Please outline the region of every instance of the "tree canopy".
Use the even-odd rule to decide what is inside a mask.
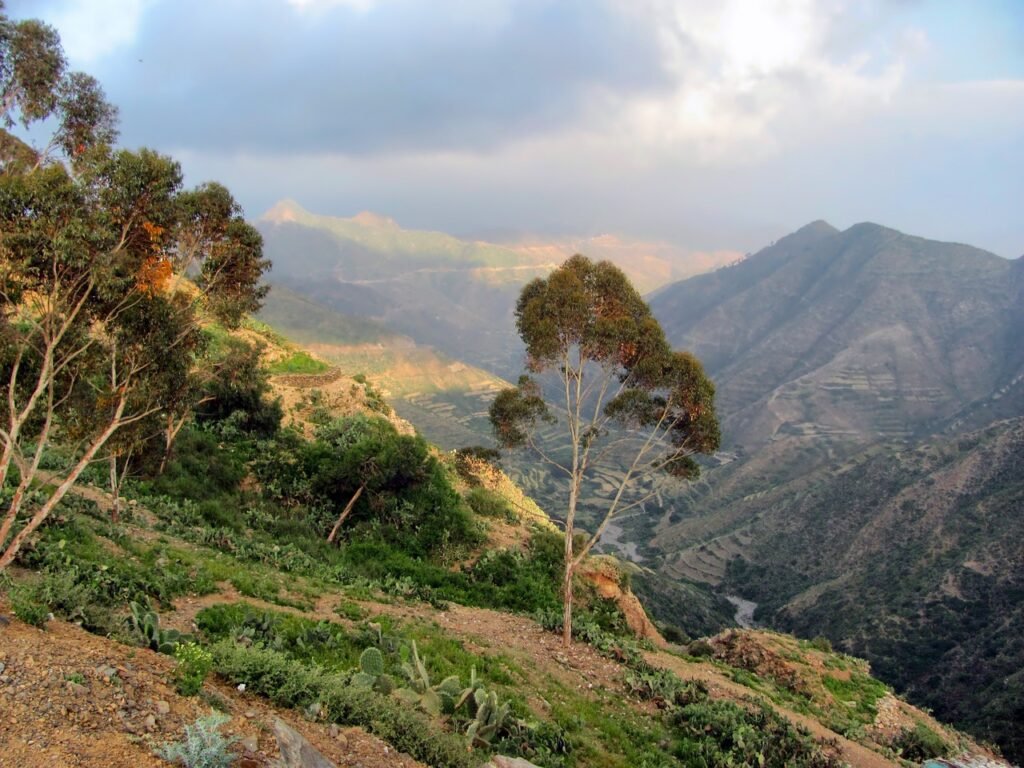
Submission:
[[[152,150],[114,149],[116,110],[108,104],[97,81],[84,73],[68,72],[56,31],[37,21],[10,21],[0,5],[0,264],[0,386],[4,393],[0,414],[0,495],[5,510],[0,518],[0,569],[9,563],[24,540],[43,520],[118,431],[181,406],[181,392],[188,392],[194,362],[205,344],[199,321],[204,313],[230,327],[258,306],[267,289],[258,283],[266,266],[260,236],[244,219],[229,192],[217,183],[183,191],[180,164]],[[52,479],[57,489],[48,495],[31,493],[44,454],[57,440],[73,459],[69,468]],[[13,133],[33,126],[54,128],[45,146],[38,149]]]
[[[526,366],[530,374],[520,377],[517,386],[500,392],[490,407],[490,419],[498,442],[505,448],[530,448],[555,471],[569,480],[566,520],[563,629],[566,643],[571,635],[572,573],[595,545],[615,515],[644,503],[653,493],[636,493],[638,480],[660,475],[676,479],[691,479],[700,473],[693,455],[713,453],[719,446],[720,434],[714,403],[714,386],[693,354],[672,350],[649,308],[621,270],[608,262],[594,262],[577,254],[545,278],[537,278],[524,287],[516,305],[517,329],[526,346]],[[623,470],[595,531],[577,552],[574,548],[575,519],[583,485],[592,469],[602,464]],[[570,443],[567,451],[556,451],[537,436],[539,425],[561,423]]]

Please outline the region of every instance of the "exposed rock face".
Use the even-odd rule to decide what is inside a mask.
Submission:
[[[300,734],[279,719],[274,720],[273,729],[281,755],[281,759],[278,763],[279,768],[337,768],[334,763],[328,760]]]
[[[628,588],[622,586],[622,575],[615,559],[605,556],[591,558],[582,564],[578,572],[581,578],[593,585],[602,598],[614,600],[626,619],[627,624],[637,637],[650,640],[663,648],[666,642],[647,614],[639,600]]]

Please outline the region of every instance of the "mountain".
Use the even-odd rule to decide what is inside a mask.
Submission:
[[[505,765],[622,768],[640,765],[785,765],[797,768],[894,768],[940,755],[999,768],[989,750],[896,697],[860,659],[833,652],[825,641],[808,642],[775,633],[730,630],[704,640],[669,647],[629,590],[630,568],[604,556],[588,558],[580,573],[575,640],[564,647],[557,631],[561,540],[545,514],[486,459],[429,450],[387,408],[364,378],[349,377],[264,323],[247,320],[233,336],[261,345],[273,395],[283,397],[291,429],[247,436],[235,414],[202,428],[185,427],[165,474],[130,482],[126,513],[115,526],[104,472],[85,476],[0,582],[0,764],[39,768],[57,765],[155,766],[176,760],[191,765],[319,764],[461,768]],[[361,458],[359,483],[383,464],[412,460],[419,468],[357,500],[364,491],[332,501],[354,454]],[[373,341],[374,328],[336,317],[338,342]],[[267,312],[288,318],[296,310],[332,320],[315,306],[286,296]],[[334,543],[324,538],[345,498],[344,526]],[[369,462],[365,440],[385,440]]]
[[[700,480],[645,529],[663,573],[757,601],[757,620],[806,635],[823,634],[845,649],[865,655],[888,682],[1019,756],[1023,746],[1008,724],[1020,722],[1021,681],[1013,676],[1024,664],[1024,616],[1019,609],[1024,570],[1018,545],[1024,523],[1021,428],[1024,402],[1024,260],[1008,261],[969,246],[929,241],[869,223],[842,231],[816,221],[738,264],[664,288],[651,301],[671,341],[702,358],[716,383],[726,448]]]
[[[1024,361],[1019,343],[1021,270],[1015,263],[971,247],[925,240],[872,224],[858,224],[842,232],[816,221],[739,264],[665,288],[651,302],[672,343],[695,352],[714,376],[729,443],[752,448],[792,434],[810,439],[870,441],[880,436],[908,436],[990,394],[1011,379]]]
[[[776,627],[805,636],[824,634],[844,650],[870,659],[877,673],[916,702],[1001,747],[1018,760],[1024,750],[1024,549],[1024,416],[976,432],[924,440],[907,449],[884,445],[860,454],[839,471],[822,470],[793,483],[770,489],[747,507],[751,514],[750,543],[743,555],[727,564],[726,585],[760,603],[758,618]]]
[[[401,398],[438,392],[453,391],[495,390],[506,385],[502,380],[487,372],[448,357],[407,337],[394,332],[375,321],[336,312],[284,286],[276,286],[268,296],[258,318],[299,342],[319,356],[351,373],[362,373],[370,377],[393,398]]]
[[[274,285],[284,285],[342,314],[371,319],[392,331],[457,359],[506,377],[517,376],[521,366],[521,344],[514,329],[514,305],[523,283],[546,273],[573,253],[577,247],[597,247],[601,255],[621,264],[637,283],[651,288],[737,258],[733,253],[692,253],[661,243],[640,243],[610,236],[552,243],[524,242],[508,245],[462,240],[443,233],[403,229],[391,219],[364,212],[350,219],[310,214],[292,201],[281,201],[256,222],[265,239],[265,251],[275,264],[269,278]]]

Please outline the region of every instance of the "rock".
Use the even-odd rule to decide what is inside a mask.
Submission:
[[[3,673],[6,668],[6,665],[2,662],[0,662],[0,673]]]
[[[539,768],[538,766],[522,758],[502,756],[493,756],[490,762],[483,768]]]
[[[258,742],[258,737],[251,735],[240,739],[238,743],[247,753],[256,753],[259,747]]]
[[[307,741],[303,736],[279,719],[274,718],[273,729],[281,755],[281,759],[278,764],[282,768],[337,768],[334,763],[330,762]]]
[[[167,715],[170,711],[170,705],[165,701],[156,701],[155,706],[158,715]]]
[[[150,714],[145,718],[144,723],[146,729],[151,731],[156,728],[156,719],[154,715]]]
[[[3,627],[9,625],[10,621],[6,616],[0,615],[0,627]]]

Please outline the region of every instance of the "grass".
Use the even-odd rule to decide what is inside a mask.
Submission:
[[[323,373],[329,370],[328,364],[313,357],[305,351],[298,350],[286,357],[271,363],[268,367],[269,372],[273,374],[296,374],[309,375]]]

